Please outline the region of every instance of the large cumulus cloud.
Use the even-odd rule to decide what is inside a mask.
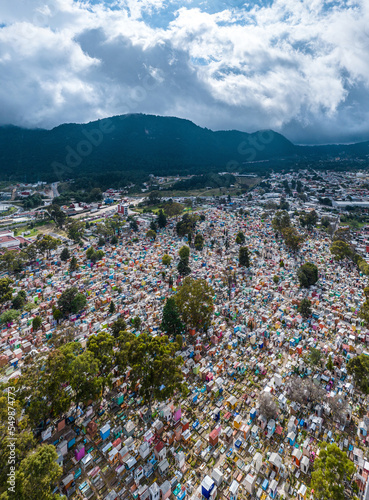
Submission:
[[[214,129],[236,128],[247,131],[270,128],[286,134],[289,139],[302,143],[319,143],[369,139],[369,7],[366,0],[283,0],[253,2],[247,5],[237,0],[221,1],[133,0],[78,1],[68,0],[2,0],[0,7],[0,124],[10,123],[30,127],[52,127],[63,122],[82,122],[130,111],[179,116]]]

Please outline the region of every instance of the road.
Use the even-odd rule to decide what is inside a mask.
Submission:
[[[54,198],[59,196],[58,188],[57,185],[58,187],[58,182],[55,182],[51,184],[52,192],[53,199]]]

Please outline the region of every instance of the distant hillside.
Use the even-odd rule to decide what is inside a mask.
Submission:
[[[216,132],[197,126],[190,121],[177,118],[137,114],[131,114],[109,118],[84,124],[63,124],[51,130],[37,129],[27,129],[11,126],[0,127],[0,179],[24,179],[26,174],[28,181],[39,179],[54,180],[110,172],[121,172],[136,178],[139,173],[172,174],[202,173],[206,172],[231,170],[236,169],[258,171],[258,162],[285,161],[293,162],[306,158],[343,155],[365,158],[369,153],[369,142],[347,146],[329,146],[309,147],[295,146],[283,136],[273,131],[265,131],[249,134],[238,131],[222,131]]]

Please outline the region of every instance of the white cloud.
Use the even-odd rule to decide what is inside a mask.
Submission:
[[[366,1],[276,0],[270,5],[252,3],[249,7],[236,7],[240,2],[156,0],[107,0],[103,3],[67,0],[3,0],[0,7],[0,18],[3,26],[0,30],[0,123],[51,127],[63,122],[81,122],[124,112],[142,112],[180,116],[212,128],[238,128],[249,131],[261,128],[274,128],[294,140],[320,142],[331,140],[360,139],[368,136],[369,48],[369,8]]]

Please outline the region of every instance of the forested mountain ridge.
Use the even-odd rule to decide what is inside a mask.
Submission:
[[[236,169],[246,171],[258,171],[258,162],[285,161],[299,161],[306,159],[340,156],[367,158],[369,153],[369,142],[349,145],[310,146],[296,146],[283,136],[270,130],[256,132],[251,134],[235,130],[215,132],[198,126],[188,120],[171,117],[137,114],[130,114],[95,121],[85,124],[64,124],[50,130],[40,129],[28,129],[12,126],[0,126],[0,176],[2,180],[10,178],[23,180],[26,175],[28,181],[37,180],[55,180],[105,172],[119,172],[133,178],[139,174],[197,174],[212,171],[231,171]]]

